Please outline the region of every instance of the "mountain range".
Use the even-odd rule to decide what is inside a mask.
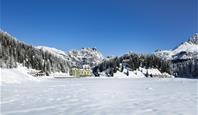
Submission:
[[[129,54],[118,57],[113,57],[109,59],[103,56],[99,50],[95,48],[84,48],[77,50],[62,51],[57,49],[44,46],[32,46],[17,40],[17,39],[6,32],[2,31],[0,33],[0,47],[1,51],[0,59],[1,57],[0,64],[0,68],[15,68],[19,63],[26,67],[38,70],[42,70],[47,74],[55,72],[59,72],[68,73],[72,67],[81,68],[89,68],[95,70],[100,68],[100,72],[107,72],[115,72],[120,68],[120,64],[127,63],[129,69],[134,70],[140,67],[149,69],[150,68],[156,68],[162,72],[166,72],[173,75],[181,77],[193,77],[198,78],[198,35],[197,33],[191,37],[185,42],[179,45],[175,48],[171,50],[157,50],[155,53],[147,55],[141,55],[133,53],[134,54]]]

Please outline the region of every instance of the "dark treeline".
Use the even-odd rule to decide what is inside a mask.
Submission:
[[[94,68],[93,67],[93,72],[97,77],[99,71],[100,72],[108,72],[109,75],[113,76],[113,72],[114,74],[120,67],[121,69],[120,64],[123,63],[127,64],[128,68],[132,69],[130,70],[135,70],[141,67],[148,69],[149,68],[156,68],[160,70],[162,72],[166,72],[177,77],[194,78],[198,78],[198,59],[194,59],[180,60],[175,60],[169,61],[163,60],[160,58],[154,55],[145,55],[131,54],[127,54],[125,55],[120,57],[116,57],[110,60],[105,61]]]
[[[198,59],[189,59],[187,60],[173,60],[172,63],[172,67],[174,76],[178,77],[193,78],[198,78]]]
[[[154,55],[140,55],[133,53],[129,53],[131,54],[127,54],[120,57],[116,57],[110,60],[106,61],[105,61],[97,66],[93,69],[93,72],[96,76],[98,73],[96,72],[102,72],[107,70],[111,70],[108,72],[113,73],[111,72],[115,73],[120,67],[120,64],[127,64],[128,68],[132,69],[130,70],[135,70],[139,68],[140,67],[147,68],[145,69],[152,68],[156,68],[163,72],[171,73],[170,64],[170,62],[168,61],[163,60],[158,57]]]
[[[57,57],[48,52],[45,52],[41,50],[35,48],[30,45],[28,45],[18,41],[11,36],[3,32],[0,32],[0,67],[5,68],[12,68],[17,67],[17,63],[19,63],[29,68],[40,70],[47,73],[54,72],[67,72],[69,67],[67,61]]]

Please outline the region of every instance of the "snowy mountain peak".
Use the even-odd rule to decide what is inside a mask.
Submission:
[[[198,33],[194,34],[188,41],[188,43],[195,44],[197,44],[198,46]]]
[[[104,60],[104,57],[100,51],[95,48],[83,48],[79,50],[72,50],[68,51],[67,55],[77,64],[74,65],[78,66],[87,65],[87,64],[91,66],[91,67],[96,65],[100,63]]]
[[[94,48],[82,48],[81,51],[83,53],[88,53],[92,56],[96,56],[99,60],[103,60],[104,58],[104,57],[100,51],[98,49]]]
[[[164,59],[170,60],[177,59],[191,59],[193,58],[198,59],[198,33],[197,33],[191,37],[188,41],[181,44],[174,49],[172,50],[156,51],[155,54],[156,55],[161,58]]]

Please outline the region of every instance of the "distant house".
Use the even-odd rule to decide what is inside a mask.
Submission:
[[[92,76],[92,70],[90,69],[83,69],[85,68],[81,69],[76,67],[74,67],[70,69],[70,72],[69,72],[71,76],[80,77]]]

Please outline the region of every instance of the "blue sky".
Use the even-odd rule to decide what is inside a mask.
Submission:
[[[184,41],[190,36],[196,32],[197,32],[198,21],[197,16],[197,0],[1,0],[1,6],[0,10],[1,14],[0,18],[1,20],[1,28],[15,36],[20,40],[33,45],[41,45],[53,47],[63,50],[76,49],[84,47],[95,47],[102,51],[106,55],[121,55],[130,51],[141,53],[150,53],[159,48],[162,49],[170,49]]]

